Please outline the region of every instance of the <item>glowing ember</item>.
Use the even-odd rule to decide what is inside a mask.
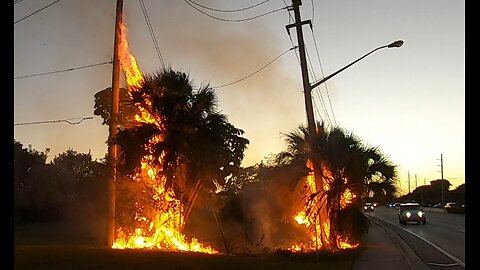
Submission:
[[[161,164],[165,153],[158,157],[151,155],[144,156],[136,173],[132,178],[132,181],[142,182],[154,191],[155,211],[147,216],[143,216],[140,213],[143,206],[137,202],[134,207],[139,210],[135,216],[134,233],[130,234],[126,233],[127,229],[122,227],[118,228],[116,238],[111,248],[120,249],[130,248],[133,249],[145,248],[150,249],[154,248],[171,251],[189,251],[216,254],[220,252],[209,246],[202,244],[195,238],[189,239],[181,233],[185,226],[184,211],[184,207],[180,201],[176,198],[174,190],[170,188],[166,189],[166,177],[161,169],[161,166],[153,166],[156,157]],[[119,53],[121,67],[125,74],[129,92],[134,91],[141,87],[144,80],[142,75],[136,64],[135,57],[129,53],[125,27],[122,24],[121,29]],[[148,109],[135,104],[141,113],[136,115],[134,120],[138,122],[154,124],[162,131],[160,119],[150,114]],[[150,153],[154,153],[150,146],[155,143],[163,141],[163,137],[159,135],[153,137],[145,147]],[[147,99],[146,106],[151,106],[151,103]]]

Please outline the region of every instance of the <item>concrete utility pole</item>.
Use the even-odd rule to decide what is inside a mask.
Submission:
[[[117,0],[116,7],[116,21],[115,25],[114,48],[112,82],[112,99],[110,121],[109,131],[108,150],[109,163],[111,171],[111,178],[108,184],[108,197],[109,201],[108,210],[108,216],[106,232],[106,240],[105,244],[107,248],[111,248],[113,244],[115,229],[115,220],[116,186],[115,188],[117,177],[117,163],[118,145],[112,142],[118,131],[119,96],[120,61],[118,49],[120,41],[120,25],[122,24],[123,0]]]
[[[417,174],[415,174],[415,189],[419,188],[418,187],[417,182]]]

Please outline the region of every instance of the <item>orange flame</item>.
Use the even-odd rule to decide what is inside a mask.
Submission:
[[[306,198],[308,198],[305,202],[303,209],[298,212],[293,218],[299,224],[304,226],[307,230],[308,238],[311,240],[307,243],[293,244],[288,250],[294,252],[313,251],[322,248],[323,243],[327,246],[331,245],[330,240],[331,227],[330,226],[330,219],[328,215],[322,220],[318,221],[319,204],[320,206],[319,196],[315,196],[310,198],[313,193],[317,192],[313,163],[309,160],[307,160],[306,168],[310,169],[306,179]],[[323,191],[329,191],[334,180],[332,172],[322,163],[323,187]],[[340,208],[344,208],[348,205],[352,203],[356,195],[347,188],[340,196]],[[351,244],[347,236],[336,236],[336,246],[341,249],[356,248],[359,244]],[[348,179],[343,179],[346,184]],[[314,227],[310,227],[313,223]]]
[[[202,244],[195,238],[189,239],[181,233],[185,225],[184,212],[184,208],[181,202],[176,198],[174,190],[170,188],[166,189],[166,177],[161,169],[161,166],[156,167],[153,165],[156,158],[152,155],[147,155],[142,158],[140,166],[137,170],[137,172],[132,178],[133,181],[142,182],[147,186],[151,188],[155,193],[153,197],[156,203],[156,211],[148,217],[136,214],[135,219],[139,224],[134,224],[135,229],[133,234],[129,235],[125,234],[126,228],[121,227],[117,229],[117,236],[111,248],[120,249],[156,248],[171,251],[189,251],[216,254],[220,252],[209,246]],[[135,91],[140,88],[144,80],[142,74],[137,66],[135,57],[129,53],[126,35],[126,28],[121,24],[119,52],[121,67],[125,74],[129,91]],[[150,110],[137,104],[140,114],[135,115],[134,120],[138,122],[155,124],[161,131],[161,121],[149,112]],[[151,150],[151,145],[164,140],[163,136],[157,135],[150,139],[149,143],[145,147],[146,150]],[[157,159],[161,165],[165,152]],[[148,224],[148,229],[142,229],[141,224]],[[151,103],[147,100],[146,105],[151,107]],[[137,203],[135,207],[140,208],[143,207]]]

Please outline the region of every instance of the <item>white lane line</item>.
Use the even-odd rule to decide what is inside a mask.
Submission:
[[[428,240],[418,235],[395,224],[387,220],[382,219],[382,221],[388,222],[389,223],[405,231],[410,233],[415,236],[426,242],[453,260],[463,267],[465,268],[465,262],[462,261],[449,253],[440,247]]]

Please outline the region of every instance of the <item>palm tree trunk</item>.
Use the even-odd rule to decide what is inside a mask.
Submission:
[[[193,189],[190,193],[188,198],[187,205],[185,211],[184,220],[188,220],[187,219],[190,213],[196,198],[198,194],[198,191],[201,185],[201,179],[202,178],[198,179]]]

